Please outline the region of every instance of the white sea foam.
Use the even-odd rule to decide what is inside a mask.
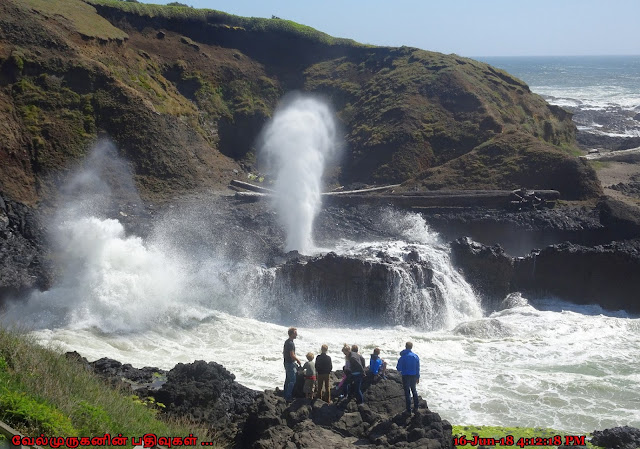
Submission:
[[[422,361],[422,378],[418,390],[428,401],[430,407],[455,424],[473,424],[552,427],[561,431],[583,433],[624,424],[640,427],[640,328],[638,319],[579,313],[581,307],[571,306],[576,312],[539,310],[530,305],[501,311],[481,320],[498,320],[513,330],[513,335],[460,336],[448,330],[429,332],[398,326],[377,328],[311,328],[299,327],[298,352],[317,351],[322,343],[328,343],[335,367],[340,367],[342,358],[339,350],[344,342],[359,344],[365,356],[376,346],[381,348],[383,357],[394,367],[405,341],[411,340]],[[215,360],[234,372],[240,382],[257,389],[272,388],[281,385],[284,379],[281,357],[282,343],[286,337],[286,327],[214,311],[209,318],[187,329],[173,324],[130,335],[102,334],[90,329],[59,329],[37,331],[36,336],[44,343],[56,343],[68,350],[78,350],[91,359],[107,356],[138,366],[157,366],[168,369],[178,362],[188,362],[196,359]],[[556,302],[556,310],[562,310],[564,303]]]
[[[336,368],[342,363],[339,350],[344,342],[360,344],[365,355],[378,346],[392,367],[408,339],[422,359],[422,380],[418,387],[433,409],[455,424],[472,424],[552,427],[562,431],[582,433],[623,424],[640,426],[640,320],[621,312],[612,315],[595,306],[578,306],[551,300],[530,303],[521,296],[509,303],[509,307],[484,318],[472,291],[450,263],[447,250],[418,214],[385,214],[381,216],[398,235],[399,239],[364,243],[338,242],[335,251],[374,258],[379,250],[400,258],[412,248],[432,264],[436,281],[445,294],[448,323],[436,331],[400,326],[365,327],[358,325],[336,328],[323,326],[305,327],[294,321],[286,324],[299,326],[298,352],[317,351],[322,343],[328,343]],[[15,308],[13,318],[42,324],[33,334],[44,344],[54,344],[65,350],[76,350],[91,360],[107,356],[138,367],[155,366],[169,370],[177,363],[200,359],[217,361],[232,371],[240,382],[257,389],[273,388],[283,383],[281,350],[287,327],[251,318],[260,305],[242,285],[252,284],[251,271],[214,258],[194,264],[185,259],[167,233],[148,241],[124,234],[121,224],[114,220],[89,218],[62,226],[62,259],[74,274],[48,292],[35,294],[32,300]],[[461,335],[452,328],[466,322],[478,330]]]
[[[576,306],[552,300],[534,302],[512,297],[506,309],[484,316],[471,289],[450,262],[448,250],[418,214],[384,213],[381,218],[396,238],[372,242],[336,242],[335,252],[373,258],[380,249],[399,259],[412,250],[430,263],[443,300],[446,319],[436,330],[388,325],[368,328],[359,323],[337,329],[326,323],[307,328],[292,320],[284,326],[257,319],[264,304],[258,281],[270,271],[260,267],[230,262],[222,249],[208,254],[195,250],[184,232],[169,232],[179,218],[161,221],[148,239],[126,234],[120,221],[79,213],[96,209],[89,207],[59,214],[52,226],[57,246],[56,262],[62,271],[60,283],[47,292],[36,292],[28,301],[15,304],[4,318],[4,322],[30,324],[39,342],[77,351],[91,360],[107,356],[138,367],[155,366],[169,370],[177,363],[201,359],[221,362],[245,385],[259,389],[279,387],[284,379],[281,352],[287,325],[299,326],[298,352],[316,351],[325,342],[337,368],[342,364],[339,350],[344,342],[360,344],[364,355],[380,346],[383,357],[394,367],[405,341],[411,340],[422,361],[422,378],[418,389],[432,408],[455,424],[552,427],[565,432],[582,433],[623,424],[640,427],[640,319],[620,312],[611,315],[596,307]],[[219,226],[215,223],[195,222],[194,239],[215,239]],[[418,292],[409,307],[430,300],[430,292]],[[453,327],[465,323],[479,331],[460,335]],[[191,218],[183,214],[182,221],[189,222]],[[321,319],[323,310],[315,311]]]
[[[549,102],[561,106],[579,108],[585,110],[605,110],[618,107],[627,111],[632,111],[640,105],[640,92],[622,90],[616,86],[593,86],[577,87],[555,86],[531,86],[532,91],[543,96]]]
[[[377,345],[393,367],[406,340],[411,340],[422,359],[423,376],[419,388],[433,410],[455,423],[554,427],[565,432],[584,432],[622,424],[640,426],[640,320],[620,312],[611,317],[596,307],[577,306],[550,300],[529,305],[526,300],[512,302],[511,307],[484,317],[474,304],[474,296],[449,263],[447,250],[416,214],[398,216],[399,235],[405,234],[406,240],[362,243],[339,242],[336,251],[374,257],[378,249],[399,256],[414,248],[432,263],[436,278],[445,285],[447,305],[454,311],[451,322],[497,320],[502,326],[479,324],[485,332],[460,335],[447,327],[435,332],[400,326],[362,327],[357,325],[341,328],[299,326],[298,352],[316,351],[327,342],[336,367],[340,367],[339,349],[344,342],[360,344],[366,356]],[[75,225],[68,222],[70,245],[77,247],[65,256],[84,266],[76,280],[35,296],[28,306],[16,309],[16,315],[30,320],[51,315],[67,317],[33,332],[41,342],[59,345],[63,350],[77,350],[91,360],[106,356],[138,366],[157,366],[168,370],[176,363],[199,359],[215,360],[234,372],[240,382],[257,389],[279,387],[284,379],[280,354],[287,327],[251,318],[248,309],[233,308],[230,304],[252,300],[244,294],[236,296],[236,288],[224,288],[210,280],[201,288],[170,247],[123,235],[121,225],[113,220],[88,219]],[[241,285],[241,279],[233,281],[233,271],[212,260],[206,274],[226,285]]]

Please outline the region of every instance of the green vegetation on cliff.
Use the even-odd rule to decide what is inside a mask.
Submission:
[[[191,432],[202,441],[208,441],[205,430],[195,425],[184,423],[159,421],[157,410],[150,408],[140,401],[135,401],[123,392],[115,390],[86,370],[81,363],[66,358],[63,354],[42,347],[26,335],[0,328],[0,419],[26,435],[38,436],[42,433],[48,436],[101,436],[108,432],[115,437],[120,433],[129,439],[128,447],[132,447],[130,437],[140,437],[147,433],[154,433],[159,436],[188,436]]]
[[[593,169],[576,160],[575,129],[570,113],[548,104],[519,80],[486,64],[466,58],[410,48],[373,47],[330,36],[306,26],[282,19],[243,18],[217,11],[109,0],[68,0],[61,2],[7,0],[0,5],[0,132],[5,138],[0,148],[0,191],[30,204],[51,193],[57,174],[81,158],[98,135],[107,134],[131,163],[138,185],[146,196],[166,196],[191,188],[222,188],[241,170],[255,170],[255,140],[282,96],[292,90],[309,91],[327,99],[335,109],[347,145],[339,167],[330,173],[332,183],[405,183],[406,189],[535,188],[559,189],[564,199],[588,199],[602,193]]]
[[[57,16],[63,17],[68,20],[77,31],[88,38],[113,39],[124,39],[128,37],[123,31],[115,27],[107,21],[103,19],[95,17],[95,9],[88,4],[80,1],[62,1],[40,0],[23,0],[25,4],[49,18],[53,18]]]
[[[212,25],[239,32],[243,31],[257,33],[288,33],[298,38],[311,40],[327,45],[338,45],[361,46],[363,45],[349,39],[336,38],[308,26],[291,21],[278,18],[267,19],[251,17],[251,18],[237,16],[220,11],[208,9],[197,9],[186,6],[159,5],[143,3],[121,2],[114,0],[86,0],[89,4],[120,9],[129,14],[151,18],[158,18],[176,21],[195,21]]]

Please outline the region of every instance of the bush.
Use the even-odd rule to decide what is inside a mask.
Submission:
[[[36,436],[42,433],[51,436],[83,436],[107,433],[115,434],[119,433],[131,437],[154,433],[159,436],[188,436],[191,432],[202,441],[209,441],[206,429],[192,423],[159,420],[157,410],[135,402],[121,392],[110,387],[90,372],[79,362],[68,359],[58,351],[41,347],[28,335],[0,328],[0,419],[25,434]]]
[[[28,429],[32,429],[39,430],[48,435],[67,435],[76,436],[78,431],[72,426],[71,420],[54,407],[41,400],[37,400],[31,397],[24,392],[15,391],[3,386],[0,390],[0,416],[2,416],[2,420],[10,422],[14,425],[19,424]]]

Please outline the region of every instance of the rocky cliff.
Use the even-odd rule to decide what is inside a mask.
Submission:
[[[141,397],[151,396],[164,405],[163,415],[172,418],[193,420],[210,428],[221,442],[226,443],[226,447],[266,449],[295,448],[416,448],[445,449],[453,447],[452,425],[430,409],[421,397],[418,410],[411,415],[405,413],[405,400],[400,373],[390,369],[386,379],[379,379],[374,382],[367,376],[363,382],[364,404],[357,404],[353,397],[338,398],[335,389],[342,375],[341,370],[330,375],[334,401],[330,404],[318,399],[312,401],[304,398],[301,385],[293,403],[287,403],[279,390],[253,391],[235,381],[235,376],[215,362],[196,361],[188,364],[178,364],[168,372],[151,367],[137,369],[114,360],[105,358],[89,363],[77,353],[67,353],[67,357],[77,360],[106,380],[131,390]],[[305,381],[300,376],[299,385]]]
[[[0,5],[0,134],[0,191],[10,198],[31,205],[55,191],[56,178],[83,157],[98,134],[108,134],[132,166],[138,187],[146,197],[162,197],[185,190],[226,185],[239,171],[256,169],[255,140],[282,95],[293,90],[309,91],[327,99],[334,106],[346,144],[344,159],[328,175],[335,183],[410,181],[411,188],[529,187],[559,189],[565,198],[589,198],[600,192],[594,171],[574,158],[576,129],[569,113],[547,104],[521,81],[500,70],[474,60],[411,48],[371,47],[331,36],[282,19],[248,19],[219,12],[175,6],[160,6],[105,0],[50,2],[43,0],[7,0]]]
[[[483,298],[485,307],[489,309],[499,308],[506,295],[512,292],[524,292],[533,296],[555,297],[581,304],[597,304],[605,309],[614,311],[623,310],[633,314],[640,314],[640,303],[637,292],[640,287],[640,282],[636,274],[640,269],[640,243],[638,239],[589,247],[568,243],[553,245],[541,250],[535,251],[525,257],[514,258],[507,255],[499,245],[490,247],[474,242],[467,238],[461,238],[452,243],[452,260],[464,273],[466,279],[473,285]]]

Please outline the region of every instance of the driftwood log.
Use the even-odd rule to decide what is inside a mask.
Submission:
[[[365,194],[361,191],[332,192],[328,194],[323,194],[323,200],[326,204],[339,205],[374,204],[411,208],[432,207],[473,207],[506,208],[514,206],[515,191],[509,190],[463,190],[459,191],[448,191],[414,192],[386,194]],[[526,193],[539,199],[548,207],[553,205],[560,197],[560,193],[555,190],[533,190]],[[270,197],[272,193],[252,192],[236,192],[236,198],[246,201],[257,201]],[[523,206],[529,204],[524,201]]]

